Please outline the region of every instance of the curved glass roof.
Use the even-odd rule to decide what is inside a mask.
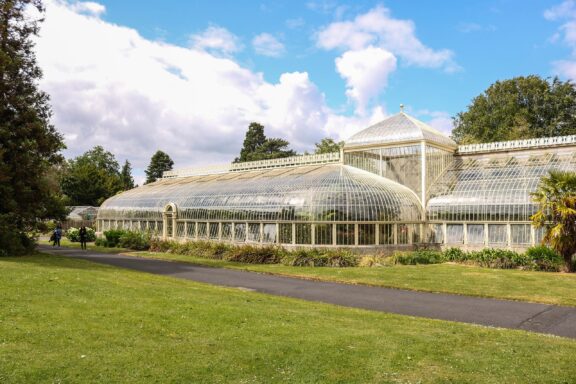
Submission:
[[[566,151],[564,152],[534,152],[530,153],[522,152],[497,156],[490,154],[482,156],[468,156],[456,159],[445,173],[432,185],[428,205],[428,220],[465,221],[528,221],[537,208],[532,202],[530,194],[536,190],[542,176],[546,176],[550,170],[576,171],[576,152]]]
[[[402,112],[399,113],[365,129],[357,133],[345,141],[345,148],[375,144],[387,144],[425,140],[428,142],[450,147],[457,148],[457,144],[451,139],[435,129],[420,121]]]
[[[103,203],[98,214],[98,219],[160,219],[165,206],[169,203],[176,203],[179,219],[201,220],[282,221],[372,221],[407,222],[421,221],[422,210],[420,202],[414,192],[395,182],[349,166],[338,164],[321,165],[234,172],[219,174],[164,179],[125,192],[110,198]]]

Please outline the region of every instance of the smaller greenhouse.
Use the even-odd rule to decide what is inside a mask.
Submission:
[[[105,201],[98,212],[97,224],[100,232],[114,228],[153,232],[160,236],[179,240],[200,239],[229,242],[271,243],[299,246],[376,247],[393,248],[422,243],[469,247],[525,247],[539,242],[542,234],[530,225],[530,216],[537,210],[530,197],[542,177],[552,170],[576,171],[576,136],[561,137],[459,146],[448,137],[405,113],[401,112],[354,135],[346,141],[342,152],[323,155],[310,155],[197,169],[185,169],[167,172],[162,179],[120,194]]]

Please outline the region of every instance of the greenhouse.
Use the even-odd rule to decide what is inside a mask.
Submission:
[[[459,146],[447,136],[401,111],[392,117],[359,132],[348,139],[340,153],[303,156],[166,172],[161,180],[122,193],[105,201],[98,212],[97,225],[100,232],[112,229],[150,231],[164,238],[179,240],[208,240],[239,243],[263,243],[296,246],[408,248],[420,244],[472,247],[527,247],[540,241],[542,233],[530,226],[530,216],[537,210],[530,198],[540,179],[552,169],[576,171],[576,136],[559,137]]]

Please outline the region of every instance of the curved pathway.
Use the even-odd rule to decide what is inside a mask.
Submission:
[[[569,307],[447,294],[419,292],[387,288],[316,281],[221,268],[208,267],[176,262],[142,258],[124,255],[99,253],[70,248],[55,248],[41,244],[38,250],[51,254],[67,256],[139,271],[259,292],[345,306],[392,313],[490,326],[524,330],[549,334],[576,339],[576,307]]]

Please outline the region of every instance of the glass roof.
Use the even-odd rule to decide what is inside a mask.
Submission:
[[[160,218],[167,203],[176,203],[179,219],[201,220],[284,221],[387,221],[413,222],[421,220],[421,205],[414,192],[395,182],[349,166],[338,164],[294,167],[164,179],[124,192],[105,201],[99,210],[98,219],[135,219]]]
[[[357,133],[345,141],[345,148],[369,145],[374,144],[381,144],[385,145],[395,143],[425,140],[442,146],[457,148],[457,144],[451,139],[435,129],[416,119],[402,112],[399,113],[365,129]]]
[[[455,160],[450,167],[431,187],[428,205],[428,219],[433,220],[476,221],[529,221],[536,208],[531,199],[530,193],[536,190],[542,176],[546,176],[550,170],[576,171],[576,152],[565,151],[563,152],[541,152],[505,154],[498,156],[491,154],[472,156],[463,156]]]

